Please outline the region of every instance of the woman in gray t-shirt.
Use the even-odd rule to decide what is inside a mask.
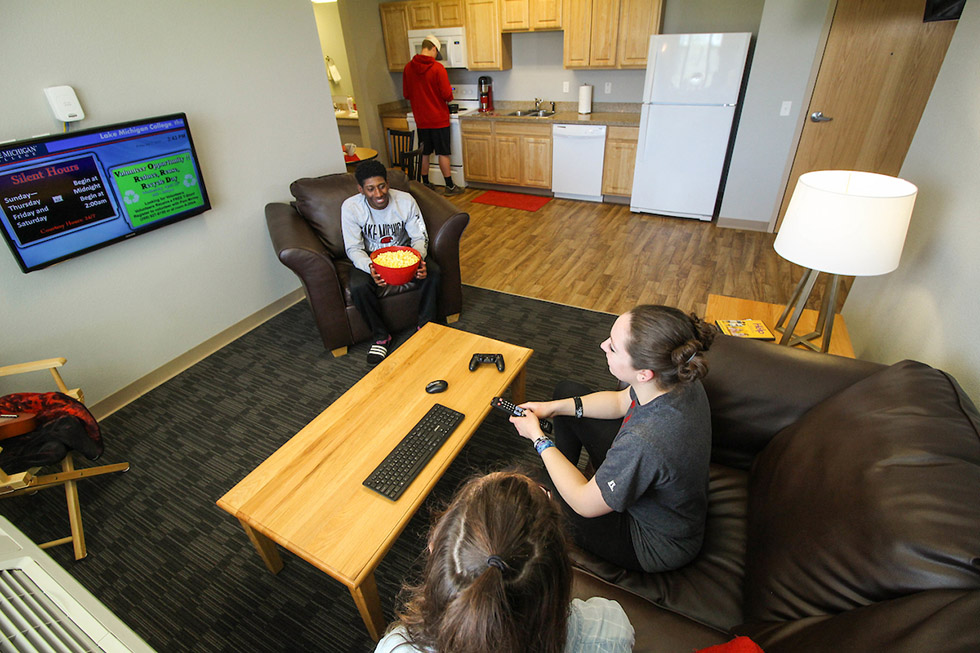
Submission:
[[[624,568],[654,572],[678,568],[694,558],[702,543],[706,512],[711,435],[709,406],[701,381],[709,369],[703,353],[709,348],[716,331],[709,325],[672,307],[642,305],[618,317],[602,346],[611,373],[626,387],[622,390],[589,393],[584,385],[565,381],[556,388],[553,402],[524,402],[525,416],[511,418],[521,436],[533,441],[546,467],[549,482],[568,516],[576,544]],[[589,479],[576,467],[583,445],[596,472]],[[538,418],[556,417],[554,442],[541,431]]]

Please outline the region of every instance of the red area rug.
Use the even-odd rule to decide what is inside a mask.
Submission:
[[[533,195],[506,192],[490,190],[483,193],[472,200],[472,202],[517,209],[533,212],[536,211],[549,202],[553,198]]]

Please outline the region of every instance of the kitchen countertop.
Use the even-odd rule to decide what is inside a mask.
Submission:
[[[484,120],[536,124],[534,123],[591,124],[614,126],[638,127],[640,122],[639,103],[628,103],[612,105],[608,103],[598,103],[598,109],[609,107],[635,109],[637,111],[605,111],[597,110],[590,114],[578,114],[576,103],[559,103],[558,110],[552,117],[522,117],[505,115],[513,110],[533,108],[533,102],[517,102],[507,101],[497,103],[501,106],[496,111],[489,113],[469,112],[460,116],[461,120]],[[380,117],[390,117],[405,118],[410,109],[406,107],[386,107],[384,111],[379,108]],[[551,102],[544,102],[541,107],[547,107]]]
[[[484,120],[535,124],[539,123],[556,124],[591,124],[613,126],[638,127],[640,120],[640,113],[622,112],[594,112],[590,114],[579,114],[574,111],[558,111],[553,116],[543,117],[522,117],[505,115],[514,109],[508,109],[489,113],[472,112],[461,116],[461,121],[478,120]]]

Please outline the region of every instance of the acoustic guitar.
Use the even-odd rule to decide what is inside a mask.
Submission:
[[[3,413],[0,417],[0,440],[2,440],[31,432],[36,428],[36,413],[27,413],[11,414]]]

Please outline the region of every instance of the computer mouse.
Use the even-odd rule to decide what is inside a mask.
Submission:
[[[427,393],[432,394],[443,392],[447,389],[448,385],[447,381],[439,379],[441,380],[435,380],[431,382],[426,385],[425,390]]]

